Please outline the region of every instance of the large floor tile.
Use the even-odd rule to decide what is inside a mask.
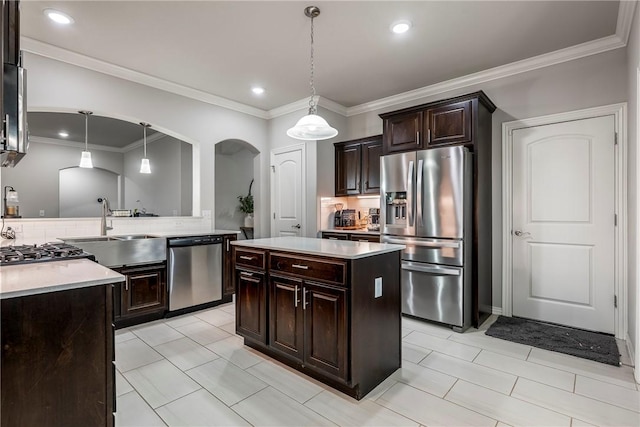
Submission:
[[[184,371],[190,369],[208,362],[217,359],[219,356],[201,345],[186,337],[180,339],[156,346],[155,350],[161,354],[168,360],[180,369]]]
[[[379,384],[362,399],[366,399],[375,401],[390,388],[398,382],[394,379],[393,374],[388,377]]]
[[[235,321],[233,322],[227,323],[219,326],[217,327],[225,331],[230,334],[238,336],[240,336],[236,334],[236,325]]]
[[[137,327],[131,329],[133,333],[152,347],[185,337],[181,333],[163,323],[156,323],[151,325],[144,325]]]
[[[134,389],[126,380],[121,373],[117,370],[116,371],[116,382],[115,380],[116,394],[118,396],[120,396],[134,390]]]
[[[229,336],[231,337],[221,340],[220,340],[206,346],[206,348],[229,361],[242,369],[246,369],[258,363],[262,362],[266,358],[261,356],[257,353],[244,346],[243,338],[236,336]]]
[[[175,328],[176,330],[202,345],[207,345],[220,340],[228,338],[230,334],[202,320],[198,320],[198,321],[181,326]]]
[[[213,325],[218,326],[235,321],[235,315],[229,313],[220,309],[213,308],[209,310],[201,311],[196,313],[195,316],[202,320]]]
[[[527,360],[536,363],[575,373],[581,375],[607,382],[631,389],[636,390],[635,381],[633,375],[633,368],[626,366],[618,367],[559,353],[535,348],[533,348]]]
[[[402,341],[402,359],[414,363],[418,363],[428,355],[432,351],[418,346]]]
[[[569,391],[573,391],[575,379],[575,374],[565,371],[499,354],[489,351],[483,350],[474,361],[474,363],[529,379]]]
[[[224,359],[220,358],[187,371],[187,374],[224,403],[230,406],[248,397],[267,386],[264,382],[252,375],[242,370]]]
[[[590,378],[578,375],[575,384],[575,393],[598,400],[628,409],[636,412],[640,412],[640,392]]]
[[[419,389],[430,393],[439,397],[443,397],[451,388],[457,379],[453,377],[432,369],[405,361],[403,361],[401,369],[398,369],[391,377],[397,381],[407,384]]]
[[[302,374],[291,371],[271,361],[266,360],[256,365],[246,370],[266,383],[301,403],[305,402],[322,391],[324,389],[308,377]]]
[[[466,408],[514,426],[570,426],[572,421],[570,417],[500,393],[460,380],[457,382],[446,396],[446,400],[456,403]]]
[[[122,372],[125,372],[163,359],[162,355],[161,355],[137,337],[136,338],[119,343],[117,343],[115,347],[116,363],[117,368]]]
[[[120,329],[115,331],[115,342],[116,344],[122,342],[133,339],[137,338],[137,336],[131,332],[128,328],[124,329]]]
[[[231,408],[254,426],[290,426],[294,427],[311,426],[319,426],[334,425],[332,422],[287,396],[271,387],[268,387],[235,405]]]
[[[231,303],[227,303],[216,307],[216,308],[227,312],[231,314],[235,315],[236,310],[235,309],[235,305],[232,301]]]
[[[495,426],[496,420],[490,418],[407,385],[398,382],[375,401],[377,403],[421,424],[427,426]]]
[[[402,327],[414,331],[418,331],[446,339],[453,333],[452,329],[425,321],[420,320],[404,316],[403,315],[401,321]]]
[[[127,380],[154,409],[195,391],[201,388],[201,386],[180,370],[166,360],[162,360],[124,373],[124,375]]]
[[[169,426],[246,426],[250,425],[235,412],[212,395],[207,390],[201,389],[197,391],[174,401],[155,410]]]
[[[357,401],[347,396],[341,395],[339,393],[325,390],[308,401],[305,405],[340,426],[418,426],[416,422],[400,415],[367,399]]]
[[[115,425],[118,427],[162,427],[167,426],[162,420],[134,390],[117,398],[117,410],[115,418]]]
[[[512,396],[566,415],[580,419],[601,426],[640,426],[640,413],[634,412],[593,399],[521,378],[520,377],[513,391]]]
[[[533,347],[500,339],[485,335],[483,331],[472,330],[468,330],[464,333],[460,334],[452,334],[449,339],[457,342],[489,350],[495,353],[503,354],[512,357],[525,360]]]
[[[481,350],[480,348],[458,343],[448,339],[441,338],[418,331],[415,331],[403,338],[403,343],[409,343],[417,346],[436,351],[440,353],[445,354],[469,361],[471,361],[478,355]]]
[[[193,315],[189,314],[188,315],[184,315],[167,319],[164,320],[164,323],[171,327],[175,328],[186,325],[192,323],[200,321],[200,319]]]
[[[433,352],[423,360],[420,364],[421,365],[467,381],[508,395],[512,389],[517,377],[513,375],[479,365],[456,358]]]

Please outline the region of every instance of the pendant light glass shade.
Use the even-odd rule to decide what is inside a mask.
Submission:
[[[338,131],[330,126],[322,117],[315,114],[310,114],[303,117],[297,122],[295,126],[287,130],[287,135],[293,138],[301,140],[321,140],[335,137],[338,133]]]
[[[91,159],[91,154],[88,150],[88,119],[89,115],[94,114],[90,111],[78,111],[85,116],[85,150],[82,152],[79,167],[84,168],[93,168],[92,157]]]
[[[143,143],[144,155],[141,161],[140,173],[146,174],[150,174],[151,170],[149,160],[147,157],[146,150],[146,135],[147,127],[148,129],[151,125],[147,123],[141,122],[140,125],[143,126]]]
[[[305,15],[311,19],[311,48],[310,65],[311,71],[310,75],[311,97],[309,103],[309,114],[303,117],[297,122],[295,126],[287,130],[287,136],[301,140],[322,140],[335,137],[339,132],[330,126],[327,121],[317,114],[316,104],[314,99],[316,93],[314,83],[314,18],[320,15],[320,9],[315,6],[310,6],[304,9]]]

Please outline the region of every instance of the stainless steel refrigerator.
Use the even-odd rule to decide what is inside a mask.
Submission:
[[[402,312],[409,315],[450,325],[457,331],[462,331],[472,324],[472,278],[473,154],[465,147],[457,146],[388,155],[381,158],[381,209],[380,220],[381,242],[405,244],[406,248],[402,254]]]

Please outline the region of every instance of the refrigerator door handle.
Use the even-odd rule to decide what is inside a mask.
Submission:
[[[416,210],[417,222],[418,226],[422,227],[423,225],[422,209],[423,209],[422,199],[423,195],[423,161],[421,158],[418,162],[417,171],[416,169],[417,178],[416,201]]]
[[[409,161],[409,167],[407,179],[407,210],[409,226],[412,227],[414,226],[413,211],[413,179],[414,161]]]
[[[410,246],[416,246],[436,248],[450,248],[459,249],[461,246],[461,242],[442,242],[444,241],[436,242],[414,241],[399,239],[394,239],[385,237],[383,243],[387,243],[402,244]]]
[[[438,266],[422,266],[415,263],[407,262],[402,262],[402,269],[407,270],[428,273],[445,275],[456,276],[460,276],[461,271],[457,269],[437,267]]]

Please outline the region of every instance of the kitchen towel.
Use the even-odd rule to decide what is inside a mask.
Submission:
[[[535,347],[567,354],[616,366],[620,366],[620,354],[614,337],[610,335],[586,331],[563,326],[555,325],[514,317],[499,316],[484,334],[494,337]]]

